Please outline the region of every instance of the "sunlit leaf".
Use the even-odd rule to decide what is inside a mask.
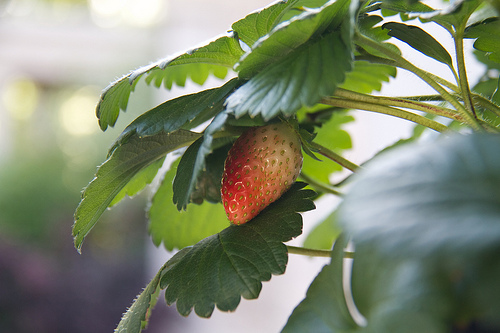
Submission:
[[[387,65],[372,63],[365,61],[355,61],[354,66],[352,71],[346,73],[345,81],[339,86],[341,88],[362,93],[370,93],[374,91],[380,91],[382,87],[383,82],[389,82],[390,78],[396,76],[397,70],[395,67]]]
[[[82,199],[74,214],[75,222],[73,226],[73,234],[75,246],[79,252],[84,239],[96,223],[102,214],[111,203],[115,197],[127,184],[135,175],[150,164],[163,157],[169,152],[173,151],[190,143],[199,138],[200,134],[182,130],[167,134],[163,133],[143,138],[132,136],[127,142],[115,149],[111,155],[99,168],[94,178],[91,182],[85,189],[82,195]]]
[[[321,249],[328,250],[332,248],[333,244],[342,231],[341,227],[338,224],[337,220],[336,211],[335,211],[328,215],[325,219],[319,223],[310,231],[305,240],[303,245],[307,248]]]
[[[237,39],[232,35],[227,35],[219,38],[204,46],[190,50],[180,55],[162,59],[150,65],[142,67],[126,75],[112,83],[102,93],[101,98],[96,110],[96,114],[99,120],[99,124],[102,130],[106,130],[108,126],[114,126],[119,114],[119,110],[126,110],[130,94],[134,89],[138,81],[143,75],[147,74],[146,82],[150,83],[152,82],[158,87],[163,83],[168,90],[174,83],[180,86],[184,86],[186,79],[190,78],[195,82],[202,85],[211,73],[220,78],[224,78],[228,72],[228,68],[232,68],[243,54],[242,50]]]
[[[500,63],[500,19],[497,17],[493,17],[482,21],[472,25],[466,28],[464,38],[475,38],[474,47],[476,49],[485,52],[489,59],[496,62],[496,63]]]
[[[161,289],[166,288],[165,294],[167,305],[175,303],[180,314],[186,316],[194,309],[197,315],[210,318],[215,306],[222,311],[234,311],[238,305],[242,296],[247,299],[257,298],[262,288],[262,281],[268,281],[273,276],[285,273],[288,258],[286,247],[283,243],[299,235],[302,230],[302,217],[297,213],[315,208],[310,198],[315,192],[300,189],[306,184],[295,183],[281,198],[269,206],[251,221],[240,226],[231,226],[214,235],[204,239],[192,247],[186,248],[181,254],[182,258],[166,272],[161,281]],[[170,260],[176,260],[176,255]]]

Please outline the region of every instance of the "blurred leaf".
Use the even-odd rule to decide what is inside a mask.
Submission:
[[[203,239],[220,231],[229,224],[222,205],[207,203],[200,205],[189,205],[186,210],[179,212],[172,200],[173,196],[172,183],[177,170],[179,161],[176,161],[170,169],[165,175],[159,187],[154,195],[148,208],[149,228],[153,243],[158,246],[163,242],[166,249],[170,251],[195,244]]]
[[[465,260],[476,257],[496,246],[500,238],[500,196],[498,191],[500,184],[500,137],[496,136],[471,135],[467,136],[457,136],[431,144],[405,147],[382,155],[366,166],[366,173],[360,175],[341,205],[339,218],[342,224],[349,230],[356,241],[362,243],[367,242],[372,244],[387,256],[426,258],[429,264],[437,260],[448,259]]]
[[[451,57],[445,48],[436,40],[430,35],[422,29],[416,26],[408,25],[401,23],[393,22],[389,22],[382,25],[382,29],[389,29],[389,35],[398,39],[406,43],[415,49],[432,58],[447,65],[453,69],[453,65]]]
[[[238,37],[246,44],[250,47],[261,37],[267,34],[279,23],[283,16],[283,15],[287,13],[289,9],[297,3],[297,0],[287,1],[281,0],[283,1],[278,1],[272,5],[261,10],[250,14],[244,18],[232,24],[232,30],[238,33]]]
[[[206,90],[196,93],[182,96],[168,101],[146,112],[137,118],[129,125],[124,130],[117,139],[110,151],[127,140],[128,137],[135,134],[142,137],[150,136],[158,133],[161,131],[168,133],[182,128],[189,129],[199,125],[209,120],[224,109],[223,105],[225,101],[225,97],[232,92],[239,82],[236,78],[220,87]]]
[[[159,169],[162,165],[164,161],[164,158],[161,158],[144,168],[134,175],[132,179],[123,187],[121,191],[117,194],[109,205],[110,208],[119,202],[126,196],[132,197],[140,192],[144,187],[152,182],[156,175]]]
[[[73,226],[73,236],[76,249],[80,252],[83,241],[86,236],[97,222],[100,217],[116,196],[138,172],[152,163],[166,155],[167,153],[177,149],[199,138],[200,134],[183,130],[179,130],[168,134],[163,133],[143,138],[133,136],[125,143],[114,150],[112,154],[99,168],[94,178],[91,182],[85,189],[82,195],[82,199],[74,214],[75,222]]]
[[[178,312],[182,315],[187,316],[193,308],[199,317],[210,317],[216,304],[221,311],[234,311],[239,304],[241,296],[247,299],[257,298],[262,287],[261,281],[269,281],[272,275],[284,274],[287,262],[287,249],[283,243],[299,235],[302,229],[302,220],[301,215],[296,213],[313,209],[315,204],[308,198],[314,195],[313,191],[300,189],[306,184],[296,183],[278,200],[269,206],[250,222],[240,226],[231,226],[214,235],[204,239],[192,247],[185,248],[181,259],[167,271],[161,280],[161,288],[167,288],[165,294],[167,304],[176,303]],[[176,260],[175,256],[170,260]]]
[[[158,296],[160,278],[165,268],[164,266],[155,276],[151,282],[146,287],[137,297],[130,308],[124,313],[122,318],[114,332],[117,333],[139,333],[146,325],[150,314],[154,306],[159,295]]]
[[[186,209],[187,206],[196,187],[200,175],[206,168],[206,157],[213,152],[214,147],[219,140],[226,144],[233,137],[227,137],[214,139],[214,134],[222,129],[228,117],[226,113],[220,113],[208,126],[205,131],[203,136],[189,147],[182,158],[180,164],[181,166],[178,171],[174,180],[173,189],[174,193],[173,200],[179,210]]]
[[[370,93],[375,90],[380,91],[382,87],[382,82],[389,82],[390,77],[395,77],[397,72],[396,68],[392,66],[381,64],[372,63],[365,61],[355,61],[354,66],[352,71],[346,73],[345,81],[339,87],[341,88],[362,93]]]
[[[150,65],[142,67],[126,75],[109,85],[104,91],[101,96],[101,100],[97,106],[96,113],[100,126],[103,131],[109,126],[114,126],[119,114],[120,109],[126,110],[130,94],[134,89],[139,79],[145,74],[147,74],[146,83],[152,82],[158,87],[163,83],[166,88],[170,89],[174,83],[183,87],[188,76],[195,82],[202,85],[211,73],[217,77],[222,79],[226,76],[228,68],[232,68],[243,54],[237,38],[232,35],[228,35],[211,42],[205,46],[190,50],[178,56],[165,58],[158,61]]]
[[[352,318],[348,310],[344,294],[343,283],[343,265],[344,249],[346,246],[346,241],[345,237],[340,237],[335,243],[332,253],[331,263],[324,266],[322,270],[317,276],[311,284],[307,292],[305,299],[295,308],[282,332],[285,333],[296,333],[312,332],[316,333],[341,332],[354,332],[358,327]]]
[[[327,217],[324,220],[317,224],[307,236],[305,240],[303,245],[307,248],[322,249],[328,250],[332,248],[334,242],[340,234],[341,234],[342,230],[338,224],[336,210]]]
[[[464,38],[475,38],[474,47],[476,49],[485,52],[490,60],[500,64],[500,20],[497,16],[492,18],[489,18],[477,23],[470,26],[466,28]]]
[[[290,20],[282,23],[272,30],[265,36],[259,39],[252,47],[250,52],[246,53],[236,65],[236,69],[239,73],[239,77],[244,78],[250,78],[262,71],[269,65],[281,63],[299,48],[307,43],[312,45],[323,34],[328,35],[337,30],[348,14],[350,0],[339,0],[337,1],[330,1],[320,8],[308,10]]]
[[[351,69],[351,62],[350,45],[346,45],[339,33],[334,32],[316,41],[312,41],[291,53],[279,62],[270,66],[255,76],[236,90],[227,100],[227,110],[237,118],[247,114],[253,117],[260,115],[266,120],[273,118],[281,113],[286,116],[292,115],[303,106],[312,106],[320,101],[320,99],[333,93],[338,84],[342,83],[345,78],[345,73]]]

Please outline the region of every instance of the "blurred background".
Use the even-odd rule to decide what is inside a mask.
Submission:
[[[122,113],[115,127],[103,133],[99,130],[94,112],[101,90],[116,78],[152,61],[192,47],[228,30],[232,22],[271,2],[266,0],[245,1],[241,0],[0,0],[0,332],[112,332],[126,308],[171,255],[163,248],[155,248],[147,234],[147,222],[144,211],[147,193],[119,205],[106,213],[87,238],[80,256],[73,247],[71,232],[74,211],[80,199],[80,191],[92,178],[98,165],[104,161],[108,148],[124,127],[138,115],[168,98],[201,89],[189,83],[185,89],[161,90],[147,89],[142,79],[130,99],[128,112]],[[227,314],[216,310],[211,320],[201,319],[192,314],[187,318],[180,317],[173,307],[168,309],[161,298],[155,309],[147,332],[278,332],[294,308],[302,299],[311,281],[328,260],[291,256],[286,274],[265,283],[259,300],[243,301],[235,313]],[[357,122],[347,125],[353,139],[353,150],[346,156],[359,164],[382,147],[410,134],[412,125],[404,121],[367,113],[354,113]],[[319,216],[326,214],[336,203],[335,198],[324,198],[316,212],[305,214],[305,231],[311,230]],[[427,87],[412,83],[415,92],[427,93]],[[403,84],[414,79],[400,73]],[[301,245],[300,237],[291,244]],[[214,80],[207,84],[220,84]]]

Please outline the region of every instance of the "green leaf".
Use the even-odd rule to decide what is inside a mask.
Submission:
[[[132,178],[122,190],[117,194],[109,205],[110,208],[115,205],[119,202],[126,196],[132,197],[140,192],[144,187],[152,182],[156,175],[159,169],[162,165],[164,161],[164,158],[161,158],[141,170],[132,177]]]
[[[181,160],[181,166],[178,171],[173,185],[174,195],[173,200],[179,210],[186,209],[187,204],[189,203],[192,195],[196,187],[200,173],[202,173],[206,165],[206,157],[213,152],[214,145],[218,144],[214,141],[214,134],[222,129],[228,117],[226,113],[219,113],[206,129],[202,138],[201,138],[190,146]],[[232,137],[219,139],[226,143],[233,138]]]
[[[453,65],[451,57],[445,48],[436,40],[430,35],[422,29],[416,26],[408,25],[401,23],[393,22],[389,22],[382,25],[382,28],[389,30],[389,35],[398,39],[406,43],[415,49],[432,58],[447,65],[453,69]]]
[[[271,276],[285,273],[288,256],[286,247],[283,243],[299,235],[302,229],[302,218],[298,212],[314,209],[314,205],[310,198],[315,192],[308,190],[300,190],[306,184],[296,183],[281,198],[264,210],[250,222],[240,226],[231,226],[214,235],[204,239],[192,247],[185,248],[181,259],[161,278],[161,289],[166,288],[165,297],[168,305],[175,303],[180,314],[186,316],[194,309],[196,314],[202,317],[210,317],[216,305],[222,311],[234,311],[238,305],[242,296],[247,299],[257,298],[262,287],[261,282],[270,280]],[[172,259],[176,260],[176,255]]]
[[[341,128],[343,124],[354,121],[354,118],[344,112],[338,111],[333,113],[329,121],[325,122],[319,129],[314,141],[319,144],[328,147],[338,153],[343,150],[352,148],[352,142],[349,133]],[[307,175],[321,182],[329,183],[329,178],[332,173],[342,170],[342,167],[335,162],[331,160],[323,158],[319,161],[314,159],[309,156],[304,156],[304,161],[302,171]]]
[[[345,81],[339,86],[341,88],[362,93],[370,93],[375,90],[380,92],[383,82],[389,82],[390,78],[396,76],[397,70],[395,67],[389,65],[372,63],[365,61],[355,61],[354,66],[352,71],[346,73]]]
[[[282,0],[277,2],[270,6],[250,14],[243,19],[233,23],[232,28],[238,35],[241,41],[251,47],[258,39],[267,34],[279,23],[282,18],[289,10],[293,6],[297,3],[297,0],[291,1],[286,1]]]
[[[166,267],[165,265],[155,276],[152,280],[134,301],[131,307],[126,311],[114,332],[117,333],[139,333],[146,325],[150,314],[155,304],[158,297],[160,288],[159,287],[160,278]]]
[[[359,177],[341,206],[340,220],[358,242],[369,242],[377,246],[385,254],[389,256],[426,258],[430,262],[446,257],[464,260],[475,256],[494,247],[500,239],[500,196],[498,190],[500,186],[500,136],[472,135],[468,136],[455,136],[449,139],[426,145],[409,146],[389,152],[365,167],[366,171],[364,175]]]
[[[310,9],[295,17],[288,21],[283,22],[275,28],[267,35],[259,39],[252,47],[251,51],[245,54],[236,66],[240,78],[250,78],[262,71],[269,65],[283,62],[285,58],[296,50],[301,46],[318,38],[323,34],[328,34],[337,29],[346,18],[348,12],[350,0],[339,0],[337,1],[330,1],[323,6],[317,9]]]
[[[309,332],[313,333],[344,332],[354,332],[358,327],[350,315],[346,302],[343,287],[343,267],[344,249],[346,245],[346,241],[345,237],[340,237],[336,242],[332,252],[331,263],[325,266],[311,284],[307,292],[306,297],[294,310],[282,332],[285,333],[304,333]]]
[[[438,141],[409,145],[390,151],[375,158],[357,176],[339,209],[339,220],[356,245],[352,283],[355,304],[367,319],[367,331],[382,332],[448,332],[453,325],[483,324],[494,331],[500,328],[498,317],[500,290],[498,283],[500,279],[499,261],[500,223],[500,135],[472,134],[463,136],[455,135]]]
[[[232,68],[243,54],[243,52],[236,37],[231,34],[230,35],[221,37],[205,46],[190,50],[178,56],[164,58],[150,65],[142,67],[126,75],[109,85],[102,94],[96,109],[96,113],[100,126],[103,131],[109,126],[114,126],[119,114],[120,109],[126,110],[130,94],[134,89],[139,79],[145,74],[147,74],[146,82],[150,83],[152,82],[158,87],[163,83],[166,88],[170,89],[174,83],[180,86],[184,86],[186,79],[190,78],[195,82],[201,85],[205,82],[210,73],[221,79],[226,76],[228,68]]]
[[[195,244],[203,239],[219,232],[230,224],[221,205],[208,203],[206,202],[201,205],[189,205],[186,210],[179,212],[176,206],[173,202],[173,196],[172,183],[177,170],[178,160],[165,175],[160,186],[154,195],[148,208],[149,228],[153,243],[158,246],[163,242],[165,248],[170,251],[183,248]]]
[[[497,16],[493,18],[489,18],[477,23],[470,26],[466,28],[464,36],[466,38],[475,38],[474,48],[481,51],[486,52],[489,59],[496,62],[496,63],[500,63],[500,20]]]
[[[129,136],[136,134],[142,137],[154,135],[161,131],[169,133],[179,129],[190,129],[199,125],[209,120],[224,109],[223,105],[228,94],[230,94],[239,83],[238,79],[233,79],[220,87],[206,90],[196,93],[182,96],[165,102],[146,112],[137,118],[129,125],[125,129],[120,135],[116,141],[113,147],[115,147],[126,141]]]
[[[281,113],[286,116],[292,115],[303,106],[312,106],[320,101],[322,97],[332,94],[337,86],[344,81],[346,72],[351,69],[351,60],[350,45],[346,45],[339,33],[334,32],[318,40],[312,41],[290,54],[280,62],[268,67],[237,89],[227,100],[227,110],[237,118],[247,114],[253,117],[260,115],[266,120],[272,119]]]
[[[125,143],[115,149],[111,155],[99,168],[95,177],[85,189],[82,195],[82,199],[74,214],[75,222],[73,226],[73,234],[75,246],[80,252],[83,241],[86,236],[97,222],[99,218],[116,196],[138,172],[157,160],[163,157],[168,153],[186,145],[199,138],[200,134],[182,130],[167,134],[162,133],[144,138],[133,136]]]
[[[322,221],[316,225],[312,231],[308,234],[305,240],[303,245],[307,248],[322,249],[328,250],[332,248],[334,242],[341,233],[342,231],[337,221],[336,210],[327,217]]]

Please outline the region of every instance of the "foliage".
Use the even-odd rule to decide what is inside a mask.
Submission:
[[[438,11],[418,1],[292,0],[277,2],[234,23],[231,32],[202,46],[138,69],[117,80],[105,89],[96,110],[102,131],[114,125],[140,78],[158,87],[183,86],[187,78],[202,85],[210,74],[223,80],[232,69],[236,77],[216,87],[169,100],[144,113],[126,127],[110,149],[108,157],[85,190],[75,214],[73,233],[77,250],[105,209],[142,190],[157,177],[161,177],[148,208],[149,230],[154,244],[179,251],[166,263],[125,314],[116,331],[139,332],[146,323],[159,291],[164,288],[167,305],[175,303],[180,314],[187,315],[193,310],[201,317],[210,317],[215,307],[222,311],[234,311],[242,298],[258,298],[263,282],[285,271],[289,252],[311,255],[330,254],[331,261],[318,275],[284,327],[283,332],[442,332],[471,328],[500,330],[497,314],[500,310],[499,231],[500,184],[499,133],[500,115],[498,16],[489,1],[460,0]],[[263,125],[270,121],[288,121],[298,129],[306,155],[301,177],[316,193],[299,181],[281,198],[248,223],[239,227],[229,226],[220,203],[220,182],[224,161],[231,143],[246,127]],[[348,110],[362,110],[402,118],[415,123],[414,135],[386,148],[360,167],[341,156],[351,145],[351,137],[344,125],[355,120]],[[314,249],[286,247],[285,243],[303,232],[300,213],[314,208],[313,199],[323,195],[337,195],[342,199],[339,209],[327,216],[307,238],[306,245]],[[375,93],[401,70],[411,72],[435,91],[435,95],[413,96],[410,86],[406,97],[383,96]],[[441,73],[431,73],[410,62],[394,43],[395,38],[407,44],[410,50],[447,66],[455,82],[444,79]],[[475,54],[484,66],[484,74],[475,86],[468,81],[463,39],[474,39]],[[447,49],[426,27],[437,24],[449,33],[455,48]],[[345,168],[354,174],[338,184],[331,184],[331,175]],[[351,288],[354,304],[348,305],[350,294],[345,291],[345,274],[352,274]],[[163,175],[165,156],[177,159]],[[430,141],[420,143],[423,132],[436,132]],[[345,252],[348,242],[355,247],[355,252]],[[200,133],[194,130],[201,124],[207,125]],[[343,263],[352,261],[352,272]]]

